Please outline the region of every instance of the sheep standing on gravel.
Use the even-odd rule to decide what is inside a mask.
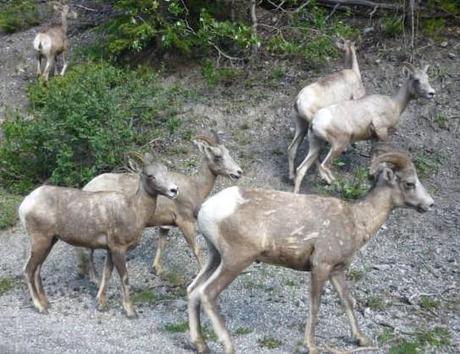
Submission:
[[[21,221],[31,238],[31,255],[25,266],[24,274],[34,305],[39,312],[46,312],[49,305],[43,288],[40,272],[42,265],[55,243],[60,240],[75,246],[107,250],[107,255],[103,275],[97,296],[98,308],[103,311],[106,306],[105,293],[114,265],[118,271],[121,281],[124,309],[128,317],[135,317],[136,313],[130,299],[128,285],[128,275],[126,265],[126,253],[129,248],[138,244],[148,218],[155,212],[157,196],[163,195],[174,199],[178,193],[178,187],[170,181],[165,166],[153,160],[152,155],[146,154],[143,160],[144,165],[138,178],[138,189],[129,196],[115,192],[88,192],[77,189],[52,186],[42,186],[36,189],[26,197],[19,207],[19,213]]]
[[[198,226],[206,240],[209,254],[207,262],[188,288],[188,304],[190,333],[192,341],[199,353],[205,353],[208,349],[201,331],[200,318],[200,308],[202,304],[214,329],[227,354],[234,353],[233,344],[223,319],[219,313],[216,300],[219,294],[245,269],[255,261],[278,265],[298,270],[311,271],[311,284],[309,304],[309,315],[305,333],[304,344],[311,354],[318,352],[315,342],[315,327],[321,300],[321,293],[326,281],[330,280],[342,301],[350,322],[353,336],[359,345],[367,345],[369,341],[359,328],[353,309],[353,301],[346,284],[345,272],[355,254],[379,229],[394,208],[401,207],[413,208],[421,212],[429,210],[433,204],[433,200],[418,179],[415,168],[408,156],[399,152],[389,152],[376,157],[372,163],[370,171],[375,180],[374,186],[365,198],[353,203],[330,197],[297,194],[270,190],[234,187],[225,189],[207,200],[203,205],[198,215]]]

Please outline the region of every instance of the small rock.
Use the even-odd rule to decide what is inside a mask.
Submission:
[[[456,58],[456,55],[454,53],[450,52],[448,54],[449,58],[452,58],[450,59]]]
[[[447,47],[448,43],[447,41],[444,41],[439,45],[444,48]]]

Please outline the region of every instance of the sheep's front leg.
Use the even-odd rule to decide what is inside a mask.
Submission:
[[[112,255],[113,261],[117,270],[119,274],[121,283],[123,300],[122,301],[124,309],[128,318],[136,318],[137,314],[130,299],[129,288],[129,283],[127,270],[126,265],[126,250],[118,250],[116,251],[112,251]]]
[[[113,266],[112,255],[110,251],[107,251],[107,254],[106,258],[102,277],[97,296],[97,310],[102,311],[106,310],[106,298],[105,296],[107,284],[111,277]]]
[[[198,263],[200,268],[203,266],[203,261],[201,255],[201,250],[198,244],[197,239],[197,234],[194,219],[192,215],[190,215],[189,220],[185,221],[178,221],[178,226],[184,235],[188,245],[192,251],[193,254]]]
[[[152,266],[152,271],[153,269],[154,274],[159,275],[163,272],[163,269],[161,265],[161,256],[168,241],[168,238],[169,228],[162,228],[160,225],[159,234],[159,240],[157,246],[156,252]]]
[[[329,270],[324,267],[316,267],[311,274],[311,287],[310,291],[309,312],[309,316],[306,327],[305,334],[304,344],[308,349],[309,354],[317,354],[318,352],[315,342],[315,329],[316,323],[321,301],[321,294],[324,284],[328,277]]]
[[[344,307],[349,320],[351,326],[352,334],[354,338],[360,346],[365,346],[370,344],[370,340],[360,331],[356,317],[353,310],[354,302],[349,292],[346,281],[344,270],[334,271],[330,276],[330,280],[338,294],[341,300]]]

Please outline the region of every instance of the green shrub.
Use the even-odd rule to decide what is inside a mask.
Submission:
[[[316,65],[322,62],[326,59],[337,55],[337,50],[332,40],[333,37],[340,36],[348,38],[357,36],[357,31],[339,19],[333,18],[327,20],[327,12],[323,9],[317,6],[312,2],[309,6],[294,14],[288,23],[267,40],[267,48],[270,53],[284,57],[299,57],[303,59],[311,65]]]
[[[228,68],[224,67],[218,68],[215,66],[211,60],[205,60],[201,66],[201,73],[204,78],[209,86],[214,86],[219,83],[230,82],[236,78],[238,74],[238,70],[233,68]]]
[[[1,278],[0,279],[0,296],[4,295],[6,293],[14,288],[14,280],[11,278],[7,277],[3,277]]]
[[[106,36],[102,50],[114,59],[127,52],[138,52],[148,47],[156,47],[160,49],[174,49],[186,54],[194,54],[205,55],[217,46],[229,54],[239,55],[243,52],[249,52],[251,45],[257,43],[258,39],[252,34],[250,27],[242,23],[227,21],[222,10],[214,2],[199,0],[187,1],[187,8],[182,0],[159,1],[141,0],[118,0],[113,4],[117,14],[108,22],[100,27]]]
[[[12,33],[30,27],[39,23],[38,13],[35,0],[4,0],[0,2],[0,29],[8,33]]]
[[[163,88],[159,83],[157,75],[149,70],[141,68],[137,70],[121,70],[105,63],[96,64],[75,65],[64,77],[53,78],[46,87],[38,81],[27,88],[30,101],[31,118],[27,119],[16,113],[11,114],[2,126],[4,137],[0,150],[0,181],[4,187],[10,190],[23,192],[31,189],[34,185],[48,181],[54,184],[79,187],[90,180],[96,174],[111,170],[115,167],[123,165],[125,153],[129,150],[142,146],[163,133],[173,129],[177,123],[171,123],[179,103],[178,97],[183,93],[178,87]]]
[[[343,176],[336,176],[336,181],[334,181],[331,188],[343,198],[353,200],[361,198],[365,196],[370,188],[368,180],[368,173],[367,169],[361,167],[357,167],[350,178]]]
[[[22,196],[14,195],[7,192],[0,188],[0,229],[4,229],[15,225],[17,218],[17,209],[22,199]]]
[[[403,17],[399,16],[391,16],[393,17],[388,17],[382,18],[381,22],[381,26],[384,34],[389,37],[394,37],[403,33],[404,29],[404,26]]]

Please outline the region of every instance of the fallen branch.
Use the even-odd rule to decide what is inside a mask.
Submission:
[[[74,6],[84,9],[88,11],[95,12],[99,11],[98,10],[90,8],[87,7],[79,4],[78,4]]]
[[[403,8],[402,5],[397,4],[383,3],[379,3],[371,1],[365,0],[318,0],[317,2],[320,4],[331,4],[336,5],[336,4],[348,6],[354,6],[352,5],[370,7],[374,9],[375,8],[394,10],[398,10]]]

